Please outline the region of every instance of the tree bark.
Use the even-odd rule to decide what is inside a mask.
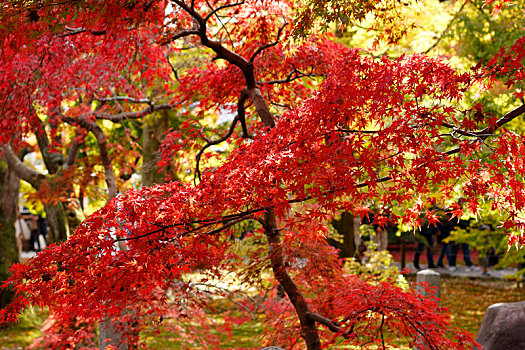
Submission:
[[[54,243],[67,240],[70,235],[73,228],[70,228],[68,221],[67,215],[67,211],[64,207],[63,203],[59,202],[58,204],[52,205],[43,205],[46,213],[46,219],[49,226],[49,238],[48,236],[49,243]]]
[[[285,262],[279,231],[277,227],[274,211],[270,209],[265,212],[263,225],[270,249],[270,258],[274,275],[284,289],[296,311],[301,325],[301,335],[305,341],[308,350],[321,349],[321,344],[317,329],[316,322],[309,318],[310,310],[308,305],[301,292],[297,286],[286,271]]]
[[[146,117],[144,121],[142,141],[143,158],[142,177],[142,184],[145,186],[151,186],[155,184],[164,183],[168,173],[164,170],[159,172],[157,164],[159,160],[159,149],[160,145],[163,140],[165,132],[169,129],[169,111],[164,110]]]
[[[335,229],[342,237],[342,243],[338,241],[332,239],[328,239],[329,244],[339,249],[341,258],[346,258],[355,257],[359,260],[359,253],[357,250],[355,238],[355,232],[354,217],[351,213],[347,212],[343,212],[340,219],[336,220],[332,220],[332,225]]]
[[[46,213],[46,218],[48,222],[50,231],[49,234],[49,238],[50,242],[57,242],[66,240],[73,228],[69,226],[67,214],[68,215],[63,203],[59,203],[55,205],[44,205]],[[49,179],[46,175],[40,173],[24,164],[7,145],[3,145],[2,150],[3,156],[7,163],[9,168],[16,176],[32,185],[32,187],[38,190],[42,182]]]
[[[0,163],[0,240],[3,244],[0,244],[0,283],[6,280],[9,275],[9,269],[12,264],[18,262],[19,257],[16,239],[15,225],[17,210],[17,205],[20,183],[20,179],[7,165],[3,160]],[[0,290],[0,308],[4,308],[12,299],[14,295],[10,289]]]

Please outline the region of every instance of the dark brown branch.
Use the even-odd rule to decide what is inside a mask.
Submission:
[[[202,155],[206,149],[214,145],[216,145],[225,141],[232,135],[236,125],[239,120],[239,116],[237,114],[233,120],[228,131],[225,135],[218,139],[214,140],[208,140],[206,144],[200,149],[196,156],[196,166],[194,178],[194,183],[196,183],[196,179],[201,179],[201,173],[199,168],[200,160],[202,156]]]
[[[105,35],[107,31],[103,30],[98,30],[100,31],[93,30],[89,30],[89,31],[82,27],[76,28],[65,26],[65,28],[67,32],[61,35],[60,36],[60,37],[64,37],[76,35],[84,33],[88,33],[94,36],[98,36]]]
[[[171,62],[167,53],[165,56],[166,60],[168,63],[176,80],[180,82],[179,76],[177,71],[173,64]]]
[[[507,113],[502,117],[498,119],[495,126],[488,126],[482,130],[474,131],[465,131],[460,129],[456,126],[452,124],[444,122],[440,124],[441,126],[449,128],[453,130],[453,133],[456,133],[460,135],[471,137],[476,137],[482,140],[485,140],[494,134],[496,130],[500,128],[504,125],[521,115],[525,113],[525,104],[519,107],[518,107]]]
[[[178,39],[192,35],[198,35],[199,33],[199,31],[194,29],[185,29],[187,30],[182,30],[172,35],[171,40],[172,41],[178,40]]]
[[[349,129],[339,128],[335,130],[335,131],[347,133],[351,133],[366,134],[375,134],[380,132],[380,130],[361,130]]]
[[[260,53],[266,49],[277,45],[280,39],[281,34],[285,27],[288,23],[284,23],[279,29],[278,31],[276,40],[274,42],[266,44],[258,48],[251,57],[249,61],[252,63],[253,63],[255,59]]]
[[[517,117],[525,113],[525,104],[507,113],[496,122],[496,126],[489,126],[482,130],[472,134],[478,135],[480,139],[484,140],[495,133],[495,131],[507,123],[511,121]]]
[[[251,136],[249,135],[246,123],[244,103],[248,97],[247,89],[243,88],[239,97],[237,105],[237,115],[241,124],[242,129],[243,133],[242,137],[245,138],[251,138]]]
[[[240,120],[243,132],[243,138],[249,138],[249,136],[245,120],[245,111],[244,104],[248,96],[246,88],[243,88],[239,96],[237,114],[233,120],[227,133],[223,136],[218,139],[212,141],[210,140],[206,140],[207,142],[199,151],[196,156],[196,166],[194,178],[194,182],[196,185],[196,179],[201,179],[201,174],[199,165],[202,155],[206,149],[214,145],[220,144],[228,139],[232,135],[236,125]]]
[[[310,350],[315,349],[321,349],[321,344],[317,329],[316,322],[308,316],[311,314],[308,304],[297,286],[287,272],[284,260],[284,254],[276,219],[273,209],[267,209],[264,214],[264,218],[261,222],[268,241],[270,252],[270,258],[274,275],[285,291],[295,309],[299,319],[301,327],[301,335],[306,344],[306,348]]]
[[[206,22],[214,15],[218,12],[224,9],[242,5],[246,2],[243,0],[243,1],[236,3],[228,4],[215,8],[217,9],[212,9],[212,13],[211,11],[204,19],[205,23]]]
[[[204,18],[196,12],[194,8],[190,7],[181,0],[171,0],[194,18],[197,28],[195,34],[199,36],[202,45],[211,49],[216,53],[216,59],[223,59],[239,68],[242,72],[244,76],[249,95],[254,105],[259,116],[266,127],[271,127],[275,126],[275,120],[267,104],[258,87],[254,72],[253,62],[250,62],[240,55],[225,47],[219,41],[210,39],[207,35],[207,24]]]
[[[303,73],[297,70],[297,69],[293,69],[288,75],[285,79],[266,81],[258,81],[258,84],[266,84],[270,85],[277,84],[285,84],[304,77],[315,77],[316,75],[308,73]]]
[[[335,333],[341,332],[342,328],[335,322],[325,317],[313,312],[309,312],[308,314],[308,318],[319,323],[324,325],[325,326],[331,331]]]

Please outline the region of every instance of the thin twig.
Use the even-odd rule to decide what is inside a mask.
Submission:
[[[278,31],[276,40],[274,42],[266,44],[260,47],[256,50],[252,56],[249,61],[252,63],[253,63],[255,59],[260,53],[266,49],[277,45],[280,39],[281,34],[285,27],[288,23],[286,21],[279,29]]]

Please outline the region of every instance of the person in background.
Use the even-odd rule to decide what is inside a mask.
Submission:
[[[437,262],[437,267],[444,267],[443,261],[446,255],[448,261],[450,267],[451,264],[450,243],[446,240],[450,235],[451,230],[452,232],[453,226],[450,220],[451,216],[449,212],[446,212],[444,217],[440,221],[438,225],[438,229],[437,240],[441,245],[440,253]]]
[[[466,271],[474,271],[480,269],[473,266],[472,262],[470,258],[470,251],[468,243],[460,243],[450,242],[450,257],[451,257],[449,270],[453,271],[457,270],[456,263],[457,255],[461,247],[463,253],[463,257],[466,267]],[[469,231],[470,221],[472,220],[463,220],[465,219],[458,220],[456,217],[452,222],[453,226],[452,230],[457,227]]]
[[[427,252],[428,268],[437,268],[433,261],[434,237],[437,235],[438,231],[437,227],[433,225],[428,225],[428,223],[420,228],[421,235],[418,241],[418,245],[414,257],[414,267],[419,270],[420,269],[419,260],[421,253],[426,246]]]
[[[17,219],[15,223],[15,228],[17,245],[19,256],[29,248],[28,243],[31,238],[31,231],[27,222],[23,218],[18,207],[17,210]]]
[[[29,242],[29,251],[40,251],[41,249],[40,245],[39,236],[40,232],[38,222],[39,216],[32,214],[27,207],[24,207],[20,216],[25,220],[29,227],[31,234]]]

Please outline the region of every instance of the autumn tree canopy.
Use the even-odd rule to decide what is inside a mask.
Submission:
[[[288,298],[265,303],[271,345],[315,349],[341,338],[343,342],[365,346],[395,343],[399,336],[407,336],[421,348],[471,348],[471,337],[455,329],[450,335],[446,314],[438,313],[436,302],[393,284],[363,280],[347,274],[334,249],[326,246],[327,221],[342,210],[366,218],[372,203],[380,204],[373,220],[380,225],[396,222],[418,227],[424,219],[434,224],[438,219],[428,208],[435,204],[447,206],[455,217],[467,210],[479,215],[479,203],[488,202],[507,217],[503,223],[512,243],[523,244],[525,194],[524,181],[525,138],[505,126],[523,114],[524,37],[503,48],[490,60],[461,72],[444,59],[419,54],[375,57],[364,50],[348,48],[335,42],[325,23],[340,27],[366,19],[376,22],[377,40],[393,45],[412,27],[399,13],[407,4],[396,1],[210,1],[156,0],[55,1],[6,1],[0,9],[2,134],[2,152],[6,158],[23,145],[25,135],[50,133],[50,153],[84,142],[89,132],[95,137],[110,202],[85,220],[67,241],[51,246],[26,264],[13,266],[13,275],[3,286],[14,285],[18,297],[0,313],[2,323],[15,323],[17,314],[30,304],[50,306],[56,329],[54,345],[64,347],[81,342],[89,346],[93,323],[113,318],[126,332],[153,324],[167,314],[205,324],[199,289],[190,280],[195,270],[209,278],[236,272],[244,283],[259,284],[259,273],[270,268]],[[193,181],[175,181],[134,190],[118,188],[107,131],[110,126],[165,110],[177,110],[185,122],[165,135],[160,165],[194,172]],[[500,116],[487,113],[482,104],[465,98],[466,94],[484,92],[502,84],[513,93],[518,105]],[[258,222],[253,234],[267,244],[254,246],[241,260],[229,237],[246,220]],[[228,129],[204,127],[201,120],[211,116],[231,115]],[[225,157],[211,157],[213,145],[229,144]],[[66,125],[78,130],[72,140],[59,137]],[[123,133],[121,144],[134,141],[129,133]],[[190,59],[178,64],[189,49]]]

